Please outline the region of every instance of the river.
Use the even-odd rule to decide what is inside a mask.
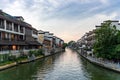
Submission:
[[[60,53],[41,59],[34,62],[29,63],[20,65],[6,70],[0,72],[0,80],[120,80],[120,73],[116,73],[105,69],[98,66],[94,65],[90,63],[79,55],[78,53],[68,48],[67,48],[65,52]]]

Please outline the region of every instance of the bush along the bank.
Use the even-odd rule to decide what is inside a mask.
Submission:
[[[40,48],[37,52],[38,57],[40,55],[44,55],[42,48],[41,50]]]
[[[15,62],[16,60],[16,56],[9,54],[0,54],[0,66],[4,65]]]
[[[0,54],[0,62],[11,61],[15,61],[16,60],[16,56],[8,54]]]
[[[37,50],[31,50],[28,52],[28,56],[31,57],[33,55],[37,56],[36,57],[41,55],[45,55],[43,54],[43,50],[41,49]]]
[[[100,57],[104,59],[115,60],[113,61],[120,60],[120,31],[118,31],[114,25],[112,26],[110,21],[109,21],[107,22],[103,24],[102,24],[101,28],[96,30],[95,35],[96,43],[95,41],[94,48],[94,54],[98,57]]]
[[[15,55],[10,55],[8,59],[10,61],[16,61],[17,59]]]
[[[9,61],[8,60],[9,55],[7,54],[0,54],[0,63],[5,61]]]
[[[28,59],[28,55],[24,54],[20,54],[20,56],[18,56],[16,62],[21,62],[23,60]]]
[[[35,57],[40,56],[44,56],[43,51],[44,50],[41,49],[37,50],[31,50],[27,53],[29,54],[20,53],[20,54],[17,58],[16,55],[12,55],[11,53],[5,54],[0,54],[0,66],[4,65],[15,62],[19,63],[20,62],[23,60],[27,59],[28,61],[28,57],[33,57],[34,54]]]

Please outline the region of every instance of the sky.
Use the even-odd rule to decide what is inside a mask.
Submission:
[[[56,36],[57,36],[61,38],[66,42],[73,40],[77,41],[79,39],[87,32],[92,30],[95,29],[95,25],[100,25],[100,23],[106,20],[120,20],[120,15],[119,17],[120,11],[120,0],[0,0],[0,9],[1,9],[5,12],[13,16],[23,16],[26,22],[30,23],[33,27],[39,30],[48,31],[52,32]]]

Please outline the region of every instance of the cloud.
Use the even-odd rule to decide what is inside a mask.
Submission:
[[[111,1],[111,4],[109,0],[88,0],[50,0],[30,0],[32,1],[26,0],[1,0],[1,3],[4,3],[0,5],[0,6],[3,10],[4,11],[10,14],[18,16],[20,15],[24,17],[26,22],[27,22],[33,25],[35,28],[47,31],[51,31],[52,32],[57,36],[61,37],[62,38],[67,42],[70,40],[76,40],[80,38],[84,33],[95,28],[95,25],[99,24],[103,21],[107,19],[119,19],[118,16],[119,18],[118,14],[120,14],[119,6],[116,5],[118,5],[120,1]],[[7,5],[2,5],[5,4]]]
[[[100,3],[106,4],[110,3],[107,1],[109,0],[99,0],[102,2]]]
[[[58,18],[74,19],[79,17],[82,18],[88,17],[94,15],[98,13],[101,13],[106,10],[103,9],[107,6],[105,5],[100,3],[106,3],[104,2],[108,3],[108,0],[99,0],[101,1],[95,0],[69,0],[63,1],[65,0],[30,0],[32,1],[26,0],[15,0],[15,1],[13,0],[12,3],[9,3],[8,7],[5,8],[5,11],[14,14],[12,15],[16,15],[16,13],[20,13],[24,12],[24,14],[30,14],[30,13],[35,15],[39,15],[39,19],[45,19]],[[106,9],[108,9],[107,7]]]
[[[47,21],[43,21],[42,23],[43,27],[41,27],[45,30],[47,29],[51,31],[57,35],[62,38],[67,42],[72,39],[77,40],[85,33],[93,29],[95,29],[95,25],[99,25],[105,20],[109,20],[113,19],[112,20],[116,19],[117,16],[118,18],[118,14],[117,12],[113,12],[113,13],[106,15],[108,14],[99,14],[83,19],[78,19],[76,20],[72,19],[74,20],[59,19],[52,19]]]

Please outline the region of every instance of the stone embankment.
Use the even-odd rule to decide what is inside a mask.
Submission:
[[[120,73],[120,63],[115,63],[112,61],[108,61],[100,59],[94,57],[82,55],[80,52],[80,50],[77,50],[77,51],[79,54],[90,62],[97,65],[102,67],[113,71],[118,72]]]

